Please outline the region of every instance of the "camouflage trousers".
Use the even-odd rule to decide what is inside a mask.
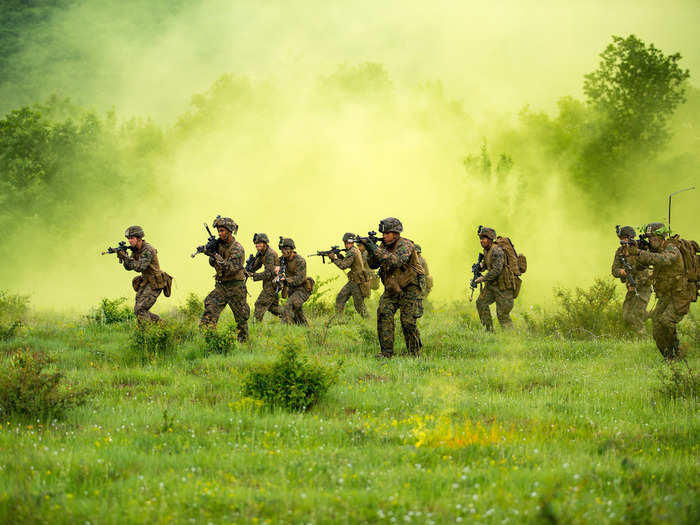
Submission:
[[[134,312],[139,324],[147,322],[156,322],[160,321],[160,317],[157,315],[150,312],[150,308],[154,305],[162,290],[153,288],[150,284],[146,283],[136,292]]]
[[[422,292],[419,286],[415,284],[409,284],[401,293],[395,296],[389,296],[385,290],[380,299],[377,312],[377,328],[381,354],[390,358],[394,352],[395,322],[394,318],[396,311],[400,309],[400,320],[408,353],[415,356],[419,355],[422,344],[417,326],[417,319],[423,316]]]
[[[204,312],[200,322],[200,327],[215,327],[222,312],[227,305],[230,307],[237,325],[237,337],[239,342],[243,342],[247,340],[248,336],[248,321],[250,314],[250,310],[246,299],[247,291],[245,281],[234,280],[225,282],[217,282],[214,289],[205,299],[204,304]]]
[[[254,317],[256,321],[261,322],[263,319],[264,315],[267,311],[280,318],[282,311],[279,303],[278,294],[271,290],[265,290],[264,288],[256,300],[254,306]]]
[[[292,324],[308,326],[308,322],[303,311],[303,305],[308,299],[311,296],[304,285],[293,288],[290,288],[288,292],[288,296],[282,312],[282,322],[288,324]]]
[[[651,287],[647,289],[642,289],[638,290],[638,296],[634,291],[628,290],[623,303],[623,320],[630,329],[639,335],[645,335],[644,325],[648,317],[646,309],[651,296]]]
[[[352,297],[355,309],[363,318],[367,318],[368,316],[367,310],[364,301],[364,297],[358,284],[352,281],[348,281],[338,293],[335,304],[337,314],[343,314],[347,301]]]
[[[500,324],[503,329],[511,329],[513,324],[509,314],[512,310],[514,305],[513,293],[513,289],[500,290],[497,284],[486,284],[483,287],[476,302],[477,311],[481,322],[487,331],[493,331],[493,323],[490,308],[490,304],[496,303],[496,313]]]
[[[683,313],[679,313],[674,306],[672,298],[669,296],[658,297],[658,301],[651,315],[653,323],[653,337],[660,352],[665,359],[672,359],[676,357],[679,349],[679,341],[676,326],[683,318],[687,312]]]

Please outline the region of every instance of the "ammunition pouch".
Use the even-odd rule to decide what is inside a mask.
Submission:
[[[146,280],[142,275],[138,275],[132,279],[132,286],[135,292],[139,292],[146,284]]]
[[[303,285],[305,289],[309,295],[313,292],[315,284],[315,282],[313,278],[307,277],[304,282]]]

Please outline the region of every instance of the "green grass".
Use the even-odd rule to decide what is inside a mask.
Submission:
[[[667,369],[650,338],[639,342],[611,339],[579,341],[522,334],[486,334],[478,330],[470,305],[436,308],[419,322],[425,346],[423,356],[378,362],[374,323],[354,316],[327,327],[323,318],[311,319],[311,329],[281,326],[275,318],[251,327],[250,342],[222,355],[205,353],[200,334],[181,341],[174,355],[139,365],[129,355],[133,324],[99,325],[72,319],[33,317],[14,337],[0,343],[0,355],[5,362],[15,349],[26,348],[48,352],[71,385],[92,390],[88,403],[69,412],[63,421],[2,420],[0,432],[0,523],[217,523],[240,522],[344,523],[367,522],[406,523],[697,523],[700,519],[700,425],[697,396],[667,396],[662,388]],[[275,360],[288,337],[296,340],[310,361],[330,365],[342,362],[338,382],[312,411],[300,414],[268,409],[240,394],[248,366]],[[687,362],[695,370],[700,364],[695,348]],[[219,325],[222,332],[229,321],[226,316]],[[397,326],[398,349],[404,346]]]

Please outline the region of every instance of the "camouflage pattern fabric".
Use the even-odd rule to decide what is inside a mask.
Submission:
[[[348,281],[340,290],[336,298],[335,305],[337,314],[343,314],[347,301],[352,297],[355,309],[363,318],[367,318],[368,314],[366,306],[364,303],[364,297],[359,285],[352,281]]]
[[[262,281],[262,290],[255,302],[254,309],[254,319],[259,322],[263,320],[264,314],[268,311],[277,316],[281,316],[278,295],[275,291],[276,287],[274,280],[276,276],[275,267],[279,265],[279,257],[276,251],[268,245],[261,258],[256,261],[254,268],[256,270],[263,268],[262,272],[253,273],[253,281]]]
[[[308,322],[303,311],[303,304],[307,301],[310,296],[305,286],[297,286],[299,287],[289,288],[287,299],[282,312],[282,323],[308,326]]]
[[[655,293],[657,297],[657,304],[651,314],[653,325],[653,337],[660,352],[665,358],[670,359],[674,358],[678,355],[679,343],[676,326],[689,311],[691,299],[691,292],[686,275],[682,256],[679,249],[668,241],[664,241],[658,252],[642,251],[638,252],[638,263],[645,266],[653,266],[653,284]]]
[[[230,242],[227,243],[222,241],[218,243],[216,253],[206,253],[209,257],[209,265],[216,269],[215,281],[222,282],[234,280],[239,280],[243,281],[245,278],[244,268],[245,260],[245,252],[243,246],[232,237]]]
[[[381,354],[386,357],[392,357],[394,352],[395,322],[394,318],[396,311],[400,309],[400,320],[407,350],[410,355],[418,356],[422,347],[419,331],[417,325],[417,319],[423,315],[422,294],[420,287],[416,284],[410,284],[397,296],[383,293],[380,299],[377,312],[377,330]]]
[[[500,324],[503,329],[511,329],[513,324],[509,314],[512,310],[514,305],[513,293],[513,289],[500,290],[497,284],[487,283],[481,290],[476,302],[477,311],[481,322],[487,331],[493,331],[493,323],[490,308],[490,304],[496,303],[496,313]]]
[[[120,255],[120,260],[125,270],[139,272],[143,275],[134,279],[136,291],[134,311],[139,323],[160,321],[160,317],[150,312],[150,308],[154,305],[164,286],[164,281],[158,278],[162,273],[157,255],[157,251],[150,243],[143,242],[140,250],[133,249],[131,256]]]
[[[614,278],[619,278],[623,283],[627,283],[627,278],[621,275],[621,272],[624,268],[619,257],[625,256],[632,269],[632,276],[637,284],[637,293],[628,289],[623,304],[623,319],[626,325],[633,331],[639,335],[645,335],[644,324],[648,316],[646,309],[651,297],[652,289],[652,273],[649,268],[639,264],[636,256],[626,255],[628,250],[624,246],[620,246],[616,251],[612,265],[611,272]]]
[[[136,292],[134,312],[139,323],[140,324],[147,322],[159,322],[161,317],[149,311],[154,304],[161,293],[163,289],[155,289],[149,284],[143,281],[144,285]]]
[[[355,309],[364,319],[368,316],[360,284],[367,279],[366,268],[363,255],[357,247],[353,246],[346,253],[346,255],[343,259],[337,258],[332,262],[341,270],[350,269],[347,275],[348,281],[341,289],[336,298],[336,310],[337,314],[342,314],[346,303],[352,296]]]
[[[215,328],[221,313],[227,305],[230,307],[237,325],[237,337],[239,342],[245,342],[248,337],[248,321],[250,314],[250,309],[246,301],[247,289],[244,281],[233,280],[224,282],[217,282],[214,289],[205,299],[204,304],[204,313],[200,321],[200,327],[207,328]]]
[[[430,276],[429,269],[427,263],[425,259],[422,255],[418,255],[418,259],[420,263],[423,268],[425,277],[425,289],[423,295],[425,297],[427,297],[431,291],[433,287],[433,278],[431,274]]]

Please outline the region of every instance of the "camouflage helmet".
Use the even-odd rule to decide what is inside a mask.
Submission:
[[[617,229],[617,234],[619,238],[625,237],[634,238],[636,234],[635,229],[631,226],[624,226],[620,228],[619,225]]]
[[[228,217],[222,217],[218,214],[213,223],[214,228],[220,228],[218,227],[224,228],[228,230],[233,234],[237,233],[238,229],[238,225],[236,224],[234,220]]]
[[[422,249],[420,245],[418,244],[414,244],[416,252],[419,254],[422,253]]]
[[[278,245],[280,249],[287,248],[294,249],[296,248],[293,239],[289,238],[284,238],[280,235],[279,245]]]
[[[344,242],[355,242],[356,236],[355,234],[348,232],[343,235],[342,240]]]
[[[403,230],[402,222],[398,219],[393,217],[389,217],[380,221],[378,229],[379,229],[379,232],[384,233],[392,232],[400,234]]]
[[[261,243],[269,244],[269,239],[266,233],[255,233],[253,237],[253,242],[254,244]]]
[[[128,238],[132,237],[143,238],[145,235],[144,231],[142,227],[137,225],[133,225],[133,226],[128,227],[125,232],[125,237]]]
[[[644,230],[647,235],[652,234],[656,235],[663,238],[667,234],[666,228],[664,224],[660,222],[653,222],[646,225]]]
[[[477,233],[479,238],[485,237],[493,241],[494,240],[496,239],[496,232],[494,229],[486,227],[480,225]]]

